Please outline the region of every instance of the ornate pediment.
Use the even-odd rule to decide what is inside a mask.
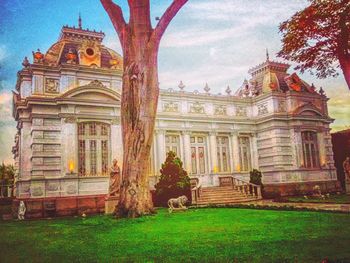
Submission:
[[[294,115],[311,116],[324,116],[324,115],[320,110],[320,109],[315,106],[312,102],[307,102],[303,104],[295,109],[293,112]]]
[[[111,89],[106,87],[101,81],[95,80],[89,83],[89,84],[78,87],[71,89],[64,93],[60,96],[60,99],[77,99],[81,101],[83,100],[90,101],[96,101],[104,103],[105,102],[110,103],[114,103],[121,100],[121,95],[115,91]]]

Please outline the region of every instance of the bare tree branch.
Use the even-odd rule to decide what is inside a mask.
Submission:
[[[126,27],[127,24],[126,24],[121,7],[113,2],[112,0],[100,0],[104,8],[108,14],[111,20],[114,27],[117,32],[121,42],[123,43],[124,41],[124,35]]]
[[[172,4],[169,6],[159,21],[155,29],[154,30],[153,35],[154,41],[158,44],[162,37],[169,24],[171,21],[182,7],[189,0],[173,0]]]

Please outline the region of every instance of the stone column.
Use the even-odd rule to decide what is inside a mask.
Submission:
[[[78,150],[77,123],[75,117],[68,117],[64,119],[63,118],[62,127],[61,139],[63,151],[62,158],[62,174],[65,175],[71,173],[78,174]],[[71,170],[72,167],[72,172]]]
[[[234,150],[232,151],[233,163],[234,167],[233,167],[232,171],[236,172],[240,172],[241,168],[240,166],[239,151],[239,145],[238,134],[236,133],[231,133],[232,149]]]
[[[322,167],[326,167],[327,163],[326,152],[324,139],[324,135],[323,132],[318,132],[317,135],[317,139],[319,154],[319,158],[320,164]]]
[[[117,159],[119,167],[122,171],[123,161],[123,153],[122,134],[121,127],[119,118],[111,121],[111,152],[110,150],[111,155],[109,159],[110,160],[109,165],[110,167],[112,164],[112,160]]]
[[[258,158],[257,141],[257,134],[255,133],[254,132],[251,138],[250,137],[251,151],[251,161],[252,169],[257,169],[259,170]]]
[[[165,146],[165,131],[163,130],[156,130],[157,152],[157,163],[155,169],[157,170],[157,174],[161,167],[161,164],[165,161],[166,157]]]
[[[302,145],[302,141],[301,134],[300,130],[294,130],[295,142],[295,146],[294,144],[295,149],[294,151],[295,155],[296,167],[298,169],[303,166],[304,166],[303,154]]]
[[[190,136],[191,132],[187,131],[183,131],[185,132],[182,132],[183,136],[183,140],[184,158],[184,166],[186,171],[190,174],[191,172],[191,149]]]
[[[213,132],[209,133],[209,146],[210,158],[208,161],[209,165],[209,169],[210,173],[216,174],[218,172],[218,168],[217,149],[217,145],[216,138],[217,134],[216,132]]]

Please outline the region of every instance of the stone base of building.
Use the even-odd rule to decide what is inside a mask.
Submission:
[[[116,207],[118,204],[119,200],[119,196],[112,197],[108,196],[105,199],[105,214],[113,214],[115,211]]]
[[[342,190],[340,182],[336,180],[330,181],[322,181],[304,182],[288,183],[272,184],[268,184],[264,185],[264,198],[270,198],[278,196],[288,196],[297,195],[312,194],[314,185],[319,185],[322,193],[342,192]]]
[[[346,193],[350,195],[350,182],[348,181],[346,181],[345,184],[345,189]]]
[[[18,198],[13,200],[13,211],[18,211],[19,201],[25,201],[26,210],[25,217],[26,219],[37,218],[58,217],[63,216],[70,216],[86,214],[91,214],[104,213],[105,209],[105,199],[106,195],[92,195],[88,196],[81,196],[59,197],[38,198],[20,199]]]

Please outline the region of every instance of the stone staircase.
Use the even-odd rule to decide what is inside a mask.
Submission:
[[[240,203],[245,202],[252,201],[256,200],[256,198],[252,196],[247,196],[243,194],[239,191],[232,188],[232,186],[220,186],[216,187],[208,187],[202,188],[201,194],[198,199],[196,205],[200,206],[205,205],[220,205]]]
[[[192,189],[192,205],[198,206],[217,205],[221,205],[234,204],[252,201],[262,199],[261,192],[261,187],[230,176],[229,176],[219,178],[220,186],[210,187],[202,187],[198,179],[194,179],[191,181]]]

